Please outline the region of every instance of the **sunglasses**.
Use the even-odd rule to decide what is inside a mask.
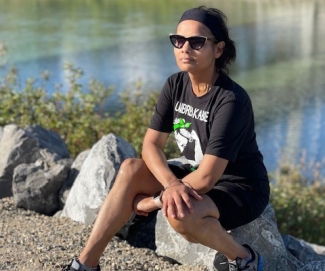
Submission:
[[[203,36],[194,36],[186,38],[186,37],[180,35],[172,34],[169,37],[171,42],[175,48],[181,49],[188,40],[189,43],[191,48],[195,50],[200,50],[204,45],[207,40],[210,40],[214,42],[217,42],[217,40]]]

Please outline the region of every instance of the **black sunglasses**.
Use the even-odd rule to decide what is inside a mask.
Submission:
[[[174,47],[181,49],[188,40],[189,43],[191,48],[195,50],[200,50],[208,39],[214,42],[217,42],[217,40],[203,36],[194,36],[186,38],[186,37],[180,35],[172,34],[168,37],[170,37],[170,40]]]

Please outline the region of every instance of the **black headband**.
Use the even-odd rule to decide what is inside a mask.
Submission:
[[[185,20],[194,20],[200,22],[209,28],[212,33],[216,39],[216,40],[220,41],[224,41],[224,36],[222,32],[220,30],[220,20],[219,18],[212,15],[205,10],[203,10],[196,8],[195,8],[185,11],[180,20],[179,23]]]

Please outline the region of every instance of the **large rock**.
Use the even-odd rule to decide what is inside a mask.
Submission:
[[[266,209],[261,216],[252,222],[245,225],[234,230],[230,233],[236,241],[242,244],[249,244],[262,253],[265,263],[263,271],[296,271],[304,265],[287,252],[281,236],[278,231],[272,206],[268,205]],[[156,251],[158,255],[169,257],[184,264],[202,264],[207,266],[209,270],[214,270],[213,263],[216,251],[199,244],[190,243],[176,233],[171,227],[168,222],[163,216],[161,211],[158,211],[157,220],[155,228],[156,247],[157,247]]]
[[[79,173],[82,166],[82,165],[89,154],[91,150],[85,150],[79,154],[73,162],[68,177],[64,182],[60,190],[59,195],[60,210],[63,209],[72,186]]]
[[[304,265],[289,253],[287,251],[277,227],[274,210],[269,204],[261,216],[250,223],[249,223],[230,232],[236,241],[242,244],[246,243],[252,246],[263,255],[264,261],[264,266],[263,271],[295,271]]]
[[[38,142],[39,148],[46,151],[46,153],[52,154],[54,157],[54,161],[59,160],[70,157],[69,152],[69,151],[66,144],[59,135],[55,132],[47,130],[40,126],[36,125],[32,125],[25,128],[25,131],[29,133],[32,137],[36,138]]]
[[[0,198],[10,196],[12,196],[12,186],[14,169],[19,165],[24,164],[34,164],[39,158],[47,162],[56,162],[63,159],[68,159],[69,155],[68,149],[65,143],[56,132],[49,131],[37,125],[28,126],[24,129],[19,128],[16,124],[12,124],[4,127],[0,141]]]
[[[3,127],[0,126],[0,141],[1,143],[1,139],[3,134]]]
[[[309,263],[317,261],[320,262],[324,261],[325,263],[325,247],[315,244],[309,243],[303,240],[294,237],[289,235],[284,235],[283,238],[284,244],[287,250],[296,258],[300,261],[304,263]]]
[[[315,261],[308,263],[301,268],[296,271],[324,271],[325,269],[325,261]]]
[[[71,189],[61,215],[69,217],[73,220],[88,224],[92,224],[94,221],[99,209],[107,194],[114,182],[117,173],[122,162],[127,158],[136,157],[136,153],[133,147],[129,143],[111,133],[105,136],[93,146],[82,166],[80,171]]]
[[[271,205],[268,205],[262,215],[255,220],[230,232],[236,241],[242,244],[246,243],[252,246],[262,254],[265,262],[263,271],[325,271],[325,247],[308,243],[302,240],[289,236],[282,237],[278,231],[275,219],[274,211]],[[147,225],[143,226],[135,236],[132,236],[133,245],[143,247],[144,243],[141,240],[154,233],[155,243],[155,247],[157,255],[168,257],[183,264],[206,265],[209,270],[214,270],[213,263],[216,251],[199,244],[190,243],[183,238],[172,229],[168,222],[163,216],[161,211],[159,211],[156,218],[153,218]]]
[[[12,124],[4,127],[3,130],[2,136],[0,140],[0,198],[12,196],[12,178],[13,172],[16,166],[20,164],[27,163],[32,163],[36,161],[40,156],[38,141],[37,139],[24,130],[18,127],[17,125]]]
[[[50,155],[38,160],[33,164],[20,164],[15,168],[13,178],[13,197],[15,206],[34,211],[47,215],[53,215],[59,208],[59,191],[64,181],[67,177],[72,163],[71,159],[63,159],[55,162],[47,161],[45,159],[52,156]]]

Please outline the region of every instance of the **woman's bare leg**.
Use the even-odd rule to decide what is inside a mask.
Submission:
[[[98,265],[100,259],[108,243],[118,231],[131,217],[133,210],[133,200],[137,194],[143,194],[152,195],[157,191],[162,190],[162,186],[160,184],[154,177],[148,169],[142,159],[127,159],[122,164],[113,186],[102,205],[98,214],[87,242],[79,257],[80,262],[90,267],[94,267]]]
[[[245,259],[250,255],[245,248],[236,242],[233,238],[221,225],[218,219],[219,217],[219,212],[213,201],[208,196],[204,195],[202,201],[193,201],[194,212],[191,214],[187,213],[184,218],[177,218],[175,219],[168,217],[169,224],[186,239],[189,241],[193,241],[211,248],[225,255],[230,260],[234,260],[238,257]]]

